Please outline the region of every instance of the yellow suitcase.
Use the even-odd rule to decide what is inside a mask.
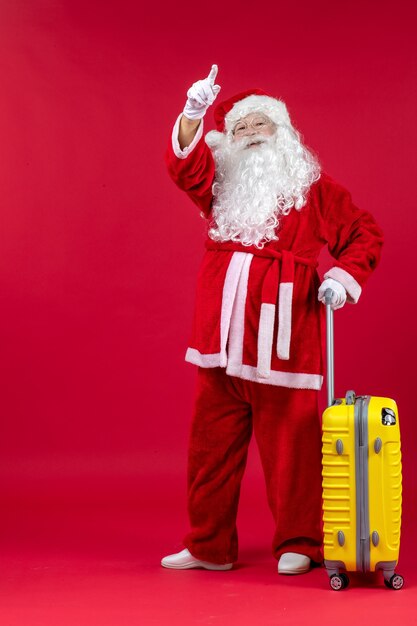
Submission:
[[[327,328],[328,406],[323,415],[323,427],[322,448],[324,560],[332,589],[341,590],[348,585],[347,571],[372,572],[381,570],[387,587],[397,590],[402,588],[404,582],[403,577],[395,572],[399,554],[401,525],[402,489],[401,452],[398,407],[393,399],[370,396],[356,396],[353,391],[348,391],[344,399],[334,399],[333,332],[333,313],[330,307],[330,294],[326,300]]]

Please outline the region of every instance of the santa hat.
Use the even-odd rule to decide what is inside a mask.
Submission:
[[[224,132],[229,133],[240,119],[254,112],[261,112],[268,116],[275,124],[291,126],[291,121],[286,106],[282,101],[270,96],[260,89],[255,88],[238,94],[218,104],[214,110],[214,115],[217,131],[212,131],[206,134],[206,142],[210,147],[214,147],[220,143],[224,136]]]

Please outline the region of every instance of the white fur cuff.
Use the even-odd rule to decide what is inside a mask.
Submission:
[[[183,113],[181,113],[177,119],[172,132],[172,145],[174,153],[179,159],[185,159],[195,147],[201,138],[203,134],[203,119],[201,121],[195,136],[193,140],[190,145],[181,150],[178,139],[180,121],[182,117]]]
[[[362,291],[362,289],[358,282],[346,271],[343,269],[338,267],[334,267],[327,271],[324,275],[324,279],[331,278],[341,283],[344,287],[346,291],[347,295],[347,302],[356,304],[358,301]]]

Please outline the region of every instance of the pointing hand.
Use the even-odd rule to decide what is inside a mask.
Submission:
[[[202,119],[210,105],[214,102],[221,88],[219,85],[215,84],[215,80],[218,72],[218,66],[213,64],[207,77],[194,83],[187,92],[187,101],[183,113],[188,119],[193,120]]]

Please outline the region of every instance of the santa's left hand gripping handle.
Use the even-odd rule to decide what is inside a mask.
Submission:
[[[332,405],[334,401],[334,337],[333,314],[332,306],[331,306],[333,294],[332,288],[325,291],[326,321],[326,343],[327,365],[327,402],[328,406]]]

